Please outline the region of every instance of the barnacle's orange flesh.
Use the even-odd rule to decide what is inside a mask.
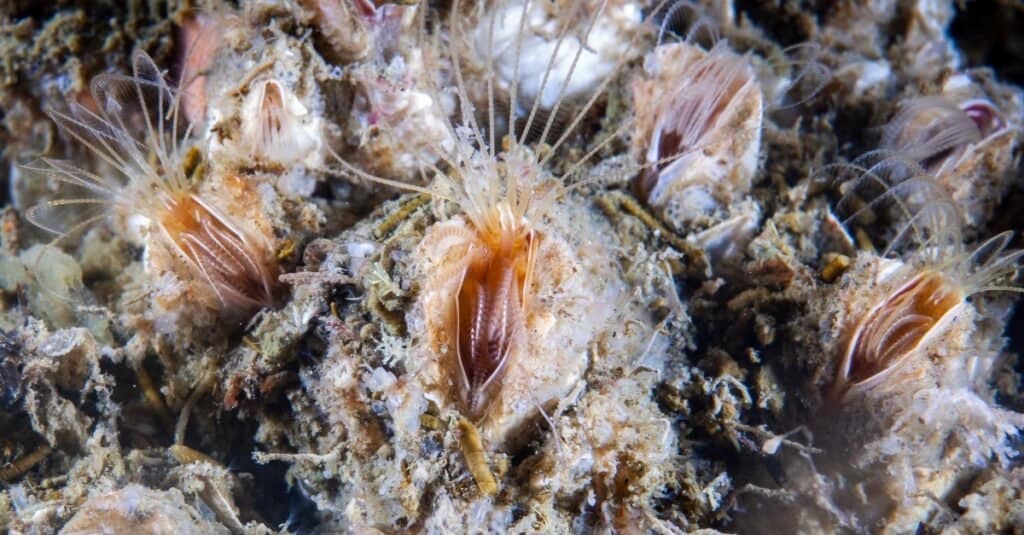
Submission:
[[[479,417],[497,393],[518,333],[523,329],[523,289],[526,279],[530,246],[532,239],[531,235],[511,236],[504,233],[504,239],[494,240],[480,239],[489,250],[477,256],[468,265],[458,292],[456,321],[458,356],[458,363],[468,383],[468,392],[462,392],[464,407],[471,417]]]
[[[276,278],[276,265],[268,259],[268,255],[220,215],[214,213],[189,192],[176,192],[165,199],[159,225],[179,253],[183,255],[187,264],[201,271],[199,275],[212,285],[215,292],[224,305],[244,308],[271,304],[273,300],[272,286]]]
[[[936,324],[952,309],[964,300],[962,291],[939,272],[928,271],[917,276],[892,295],[880,306],[874,309],[860,324],[852,343],[847,381],[853,384],[861,383],[887,370],[900,362],[902,358],[915,349]]]

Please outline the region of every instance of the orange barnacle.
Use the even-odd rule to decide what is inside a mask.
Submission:
[[[943,274],[935,271],[926,270],[910,280],[870,311],[856,326],[848,343],[832,390],[838,395],[844,395],[854,390],[863,390],[882,381],[885,377],[893,373],[927,338],[950,312],[963,302],[966,297],[962,288]]]
[[[146,270],[158,274],[169,272],[189,287],[187,302],[196,302],[228,318],[251,314],[256,307],[273,305],[278,270],[273,253],[273,234],[261,210],[257,192],[235,176],[206,177],[200,149],[190,142],[192,127],[182,116],[185,92],[170,88],[148,55],[139,51],[133,56],[133,76],[101,75],[93,79],[90,89],[99,111],[73,105],[70,113],[51,111],[51,117],[74,139],[89,149],[101,169],[96,172],[74,166],[67,162],[47,159],[34,169],[79,192],[79,196],[56,199],[33,207],[27,215],[36,225],[65,237],[101,219],[112,218],[124,236],[144,247]],[[78,209],[71,215],[81,221],[67,229],[66,217],[58,212],[66,207]],[[99,209],[83,219],[81,211]]]
[[[473,256],[463,274],[455,301],[455,312],[450,331],[457,334],[457,370],[460,398],[470,416],[479,417],[499,388],[517,337],[522,335],[526,286],[530,262],[530,254],[534,240],[533,234],[528,232],[506,232],[499,236],[480,236],[485,248],[475,248]]]
[[[271,256],[266,250],[228,217],[196,195],[179,191],[177,195],[169,195],[163,202],[163,212],[157,225],[188,267],[200,274],[214,291],[224,308],[242,310],[271,305],[274,300],[274,283],[277,274],[276,266],[267,260]]]
[[[1022,288],[1006,282],[1015,276],[1024,254],[1022,250],[1006,251],[1013,233],[1005,232],[992,237],[971,250],[965,249],[961,232],[962,216],[960,209],[939,184],[908,156],[883,158],[867,168],[855,164],[848,167],[857,173],[836,208],[843,212],[860,199],[846,221],[898,218],[903,220],[880,257],[868,252],[859,269],[873,269],[873,286],[853,298],[849,313],[854,319],[845,330],[845,339],[829,394],[834,401],[843,402],[876,388],[900,383],[893,378],[909,366],[919,371],[925,361],[914,357],[929,352],[933,341],[941,341],[974,295],[989,292],[1021,292]],[[859,161],[872,162],[869,156]]]
[[[613,34],[590,35],[602,23],[609,2],[592,11],[587,0],[572,0],[548,39],[534,39],[531,14],[547,16],[535,1],[473,2],[468,7],[458,0],[449,9],[450,39],[435,44],[442,68],[430,73],[415,90],[427,96],[409,104],[410,113],[389,117],[391,134],[410,127],[432,132],[406,153],[429,188],[378,175],[334,153],[346,173],[366,180],[431,195],[441,216],[450,208],[457,213],[428,227],[410,260],[420,278],[417,304],[407,316],[413,343],[426,345],[428,359],[419,362],[421,379],[442,399],[449,400],[467,417],[480,423],[486,439],[502,441],[518,433],[530,418],[570,393],[586,369],[589,343],[598,335],[593,325],[605,321],[607,310],[588,311],[587,300],[593,301],[593,288],[572,275],[595,266],[588,250],[601,246],[588,234],[576,240],[565,213],[587,214],[567,193],[597,177],[579,173],[628,126],[597,142],[557,177],[547,165],[562,150],[598,103],[617,73],[635,56],[630,52],[599,58],[593,50]],[[456,85],[455,117],[451,117],[444,103],[452,99],[439,88]],[[619,44],[630,51],[639,46],[645,32],[636,31]],[[579,319],[579,328],[557,320],[567,317]],[[616,287],[597,283],[610,299]],[[543,140],[543,149],[535,151],[534,140]],[[586,176],[571,185],[566,180]],[[554,125],[568,115],[566,124]]]

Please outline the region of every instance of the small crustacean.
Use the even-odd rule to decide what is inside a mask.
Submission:
[[[851,311],[854,321],[848,326],[831,390],[831,398],[844,400],[897,381],[893,379],[933,341],[943,337],[974,294],[995,291],[1020,292],[1024,289],[1004,282],[1014,275],[1024,257],[1024,250],[1005,251],[1013,234],[1004,231],[971,250],[964,248],[961,230],[961,212],[938,183],[914,164],[896,160],[881,160],[862,174],[849,188],[837,207],[858,206],[846,220],[851,223],[868,213],[901,218],[903,222],[879,260],[873,290],[868,293],[873,302],[857,299],[867,309]],[[881,185],[885,186],[880,194],[857,197],[855,193],[876,190]],[[882,260],[895,254],[899,261]]]
[[[481,429],[486,437],[503,436],[522,423],[534,407],[544,406],[567,394],[586,366],[583,345],[593,334],[585,329],[564,333],[555,327],[558,310],[572,309],[574,314],[588,314],[554,289],[569,277],[579,259],[571,258],[566,237],[548,224],[568,187],[545,167],[599,97],[592,94],[570,122],[572,126],[553,138],[544,151],[535,151],[527,144],[534,131],[543,129],[546,140],[559,109],[570,95],[560,89],[549,103],[536,91],[524,110],[515,90],[522,84],[513,82],[507,99],[500,96],[502,71],[489,62],[483,68],[486,108],[478,112],[465,70],[480,67],[456,49],[449,52],[461,117],[455,126],[445,122],[452,144],[433,146],[442,164],[430,167],[434,180],[431,190],[377,176],[338,156],[348,173],[373,181],[426,193],[455,204],[460,214],[429,227],[413,257],[420,259],[423,279],[418,306],[425,312],[425,332],[421,334],[445,374],[462,413],[474,420],[487,422]],[[586,32],[576,35],[563,26],[551,47],[528,51],[525,46],[534,31],[523,24],[514,25],[523,37],[513,37],[513,54],[535,54],[530,60],[545,65],[541,77],[563,89],[582,65],[578,60],[590,51],[570,43],[587,42]],[[509,30],[508,13],[532,12],[531,4],[479,2],[483,19],[471,24],[468,33],[460,17],[466,11],[457,0],[450,10],[451,47],[460,46],[480,28],[492,28],[496,34]],[[578,0],[570,9],[587,17],[578,27],[592,29],[602,10],[586,10],[587,0]],[[564,174],[570,176],[611,140],[611,136],[574,163]],[[550,339],[563,339],[574,347],[551,354],[545,348]],[[600,92],[611,82],[607,73],[589,90]],[[566,68],[558,44],[564,42],[571,53]],[[629,57],[614,59],[616,73]],[[549,105],[551,113],[543,117],[537,110]],[[547,289],[543,300],[535,298],[539,288]],[[443,98],[434,94],[433,105],[438,107]]]
[[[198,187],[207,170],[199,150],[189,142],[192,125],[185,126],[179,112],[182,94],[169,87],[148,55],[138,51],[133,57],[133,75],[100,75],[93,79],[90,91],[100,110],[95,112],[73,103],[71,113],[51,112],[51,117],[67,133],[88,149],[102,167],[96,173],[59,160],[45,159],[33,169],[67,187],[83,192],[78,197],[62,198],[37,205],[27,215],[37,226],[58,233],[60,239],[112,215],[124,235],[145,246],[145,267],[157,274],[169,272],[188,283],[197,302],[232,317],[248,314],[256,308],[274,303],[278,272],[273,253],[271,228],[254,204],[256,192],[240,178],[228,176]],[[79,222],[69,228],[60,222],[59,213],[65,208],[78,208]],[[95,210],[82,221],[83,209]]]
[[[648,56],[644,67],[650,77],[635,80],[633,88],[636,117],[636,129],[633,141],[635,151],[643,157],[648,168],[634,180],[633,188],[638,197],[652,207],[663,211],[665,219],[678,224],[711,212],[748,193],[757,167],[761,136],[762,106],[762,91],[747,57],[732,52],[725,41],[720,41],[708,51],[689,43],[662,44]]]

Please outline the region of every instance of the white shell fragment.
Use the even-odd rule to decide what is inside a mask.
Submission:
[[[575,14],[579,21],[561,41],[559,35],[572,11],[580,7],[570,1],[556,2],[550,6],[538,1],[520,0],[506,3],[490,14],[482,18],[471,36],[476,51],[483,63],[491,62],[505,93],[515,84],[519,112],[528,112],[535,102],[543,109],[551,109],[560,98],[574,99],[591,94],[626,59],[639,56],[641,50],[631,37],[640,29],[642,17],[638,4],[619,0],[610,2],[584,1],[580,13]],[[525,31],[520,35],[520,25],[525,25]]]

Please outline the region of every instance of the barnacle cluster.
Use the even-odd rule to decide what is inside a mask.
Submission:
[[[13,533],[392,533],[678,533],[706,530],[749,533],[934,532],[980,533],[1021,530],[1019,446],[1024,423],[1016,296],[1021,293],[1020,144],[1024,93],[1001,67],[975,64],[948,34],[970,11],[938,2],[871,2],[828,5],[675,0],[457,0],[446,3],[346,0],[171,2],[124,10],[108,2],[0,6],[5,58],[0,67],[5,204],[0,214],[0,527]]]

